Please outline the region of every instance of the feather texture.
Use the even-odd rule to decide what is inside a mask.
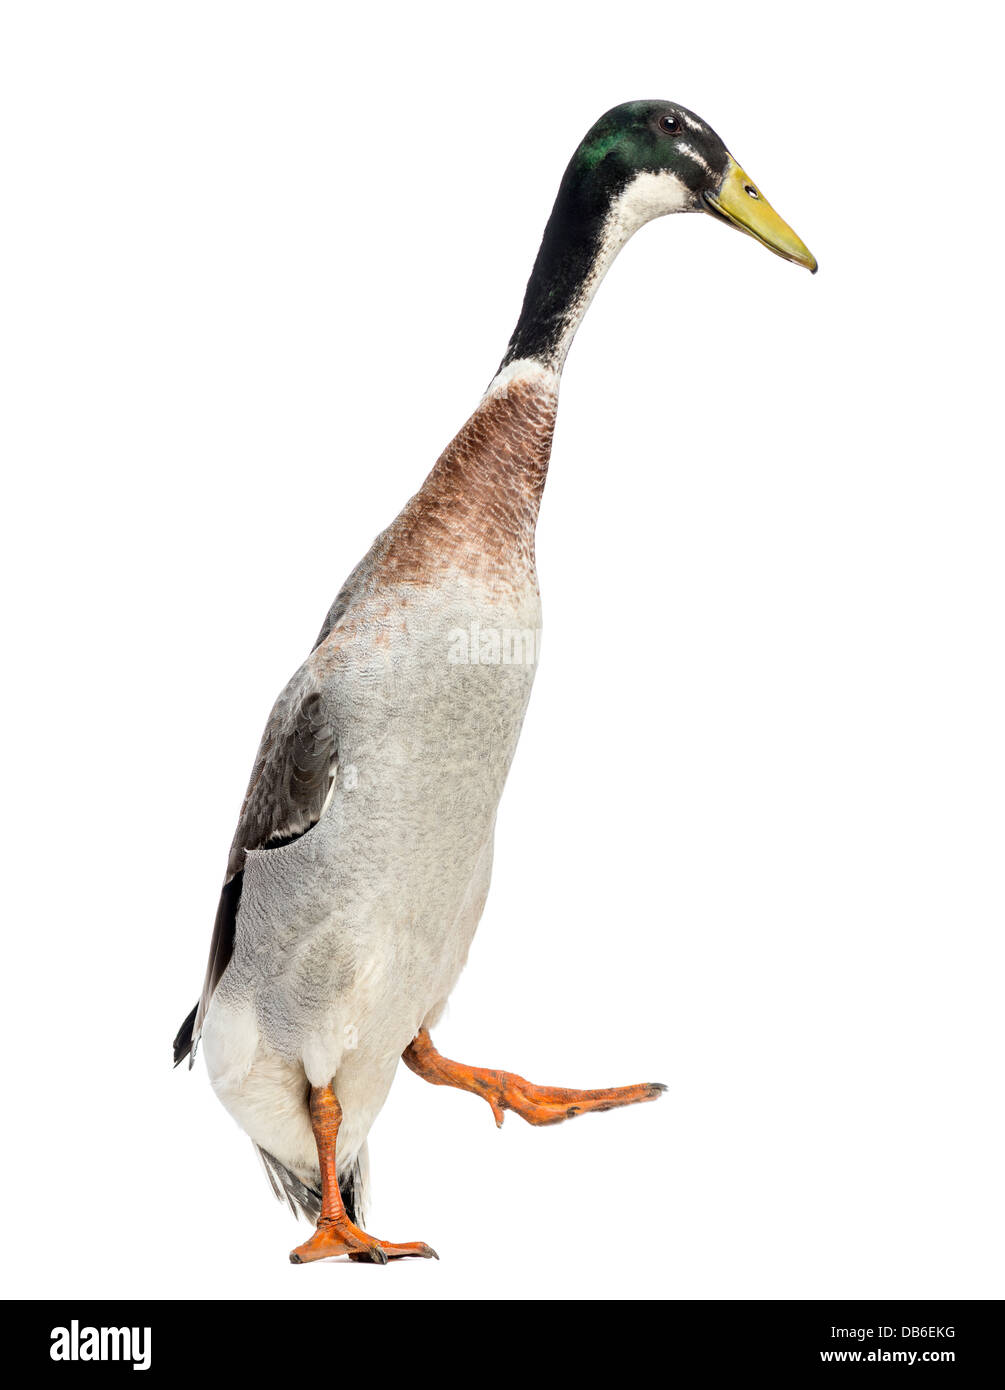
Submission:
[[[232,955],[245,860],[248,850],[285,846],[307,832],[319,821],[336,773],[336,732],[315,682],[311,655],[277,699],[263,734],[228,859],[227,874],[218,903],[203,989],[199,1003],[180,1029],[174,1043],[175,1066],[186,1056],[193,1065],[207,1007]]]

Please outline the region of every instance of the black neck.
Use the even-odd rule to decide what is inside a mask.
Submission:
[[[500,367],[505,367],[517,359],[533,358],[559,368],[563,342],[567,347],[569,328],[575,329],[577,312],[581,311],[584,291],[601,254],[604,225],[616,190],[608,186],[608,180],[584,178],[573,162],[566,171],[526,289],[522,311]]]

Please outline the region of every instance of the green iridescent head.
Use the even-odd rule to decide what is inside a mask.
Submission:
[[[591,129],[574,155],[570,171],[588,183],[619,191],[640,173],[669,174],[679,181],[696,210],[703,192],[716,187],[727,171],[730,156],[720,137],[704,122],[685,107],[664,101],[651,100],[626,103],[607,112]]]
[[[566,170],[527,290],[524,308],[503,363],[529,356],[546,360],[560,356],[568,345],[570,328],[615,252],[643,223],[671,213],[703,212],[744,232],[776,254],[815,272],[818,265],[806,246],[774,210],[733,157],[718,134],[695,113],[677,103],[660,100],[627,102],[610,110],[595,123],[576,150]]]
[[[676,103],[651,99],[627,103],[609,110],[592,128],[576,151],[565,178],[590,200],[613,201],[642,176],[649,175],[648,189],[655,205],[663,198],[666,212],[706,211],[755,237],[779,256],[816,271],[816,261],[794,232],[784,223],[731,155],[719,135],[695,113]]]

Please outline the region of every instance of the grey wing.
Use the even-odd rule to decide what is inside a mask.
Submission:
[[[263,735],[229,855],[227,873],[219,901],[201,999],[175,1039],[175,1064],[188,1054],[193,1062],[208,1004],[232,956],[245,859],[247,850],[278,847],[303,835],[319,821],[335,776],[337,763],[337,732],[308,663],[291,681],[277,700]]]
[[[296,678],[278,699],[265,731],[243,804],[228,862],[228,879],[243,869],[246,850],[284,844],[308,831],[319,819],[335,773],[336,749],[335,730],[319,691],[309,676]]]

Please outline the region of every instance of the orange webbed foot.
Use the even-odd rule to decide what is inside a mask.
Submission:
[[[656,1100],[667,1089],[662,1083],[647,1083],[597,1090],[584,1090],[539,1086],[516,1074],[466,1065],[442,1056],[435,1048],[427,1030],[422,1028],[402,1055],[410,1069],[434,1085],[448,1085],[480,1095],[489,1103],[498,1127],[502,1126],[505,1110],[512,1110],[529,1123],[536,1125],[554,1124],[583,1113],[606,1110]]]
[[[540,1126],[557,1123],[580,1114],[603,1111],[628,1105],[656,1100],[667,1089],[662,1083],[646,1083],[605,1089],[589,1090],[539,1086],[515,1074],[496,1072],[474,1077],[477,1089],[490,1104],[498,1127],[502,1126],[505,1110],[509,1109],[531,1124]]]
[[[438,1255],[429,1245],[422,1242],[395,1243],[378,1240],[360,1229],[346,1218],[339,1220],[321,1217],[313,1236],[290,1252],[290,1262],[296,1264],[307,1263],[338,1256],[347,1255],[352,1262],[368,1261],[385,1265],[389,1260],[410,1257],[438,1259]]]

